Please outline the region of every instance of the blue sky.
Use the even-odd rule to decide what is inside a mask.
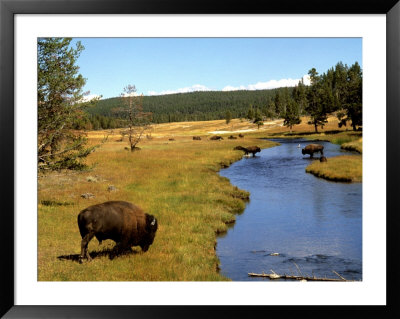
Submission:
[[[127,84],[135,85],[139,94],[154,95],[201,90],[261,89],[285,86],[291,86],[308,73],[309,68],[315,67],[319,73],[323,73],[340,61],[349,65],[357,61],[362,67],[362,38],[356,38],[75,38],[73,43],[79,40],[85,47],[77,63],[80,67],[80,73],[88,80],[83,91],[89,91],[93,95],[101,95],[105,98],[118,96]]]

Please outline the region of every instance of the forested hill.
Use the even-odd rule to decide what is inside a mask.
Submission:
[[[143,99],[143,111],[153,113],[152,120],[155,123],[183,121],[196,121],[220,119],[225,119],[229,110],[231,118],[237,118],[246,117],[249,108],[258,109],[265,114],[276,112],[272,103],[278,91],[283,95],[291,95],[293,88],[278,88],[280,89],[262,90],[256,90],[250,91],[246,90],[236,91],[211,91],[173,94],[154,96],[145,96]],[[121,113],[114,111],[123,105],[121,99],[117,97],[98,101],[96,106],[88,109],[87,112],[93,116],[98,115],[109,117],[121,117]]]

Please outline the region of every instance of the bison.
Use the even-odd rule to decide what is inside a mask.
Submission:
[[[325,156],[321,156],[320,158],[320,162],[327,162],[327,158]]]
[[[248,155],[250,152],[253,156],[254,158],[255,154],[256,153],[261,151],[261,149],[257,146],[251,146],[247,147],[237,146],[233,149],[236,150],[241,150],[245,152],[245,155]]]
[[[213,136],[209,139],[212,140],[223,140],[223,137],[216,135],[217,136]]]
[[[238,138],[232,135],[227,138],[229,139],[236,139]]]
[[[313,154],[317,152],[320,152],[322,156],[323,154],[323,152],[324,146],[317,144],[310,144],[306,146],[306,147],[302,149],[302,153],[303,155],[308,154],[310,155],[310,158],[313,158]]]
[[[88,242],[95,236],[101,245],[102,240],[110,239],[116,242],[114,249],[114,255],[133,246],[140,246],[143,252],[147,251],[154,240],[158,225],[157,219],[153,216],[142,211],[142,209],[128,202],[122,201],[109,201],[103,203],[90,206],[81,211],[78,216],[78,224],[80,233],[82,238],[81,245],[81,253],[79,259],[80,263],[85,257],[89,262],[91,258],[88,251]]]
[[[193,140],[201,140],[201,137],[199,136],[193,136]]]

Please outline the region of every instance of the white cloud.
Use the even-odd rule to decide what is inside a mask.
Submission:
[[[87,94],[89,95],[84,95],[80,101],[79,101],[80,103],[87,102],[95,98],[100,98],[100,100],[102,96],[101,95],[93,94]]]
[[[271,80],[266,82],[259,82],[255,84],[250,84],[245,86],[243,85],[237,87],[229,86],[230,85],[226,86],[221,90],[224,91],[247,90],[254,90],[273,89],[283,87],[293,87],[297,85],[301,79],[294,79],[288,78],[290,79]],[[305,85],[310,85],[310,79],[308,75],[304,75],[302,78]]]
[[[259,82],[255,84],[243,85],[236,87],[228,85],[223,88],[222,91],[250,90],[256,90],[271,89],[283,87],[293,87],[297,85],[301,79],[294,79],[288,78],[290,79],[272,80],[265,82]],[[169,94],[184,93],[200,91],[216,91],[198,83],[194,85],[189,87],[181,88],[174,90],[165,90],[160,92],[152,91],[148,91],[148,96],[155,95],[164,95]],[[310,78],[307,74],[302,77],[304,85],[310,85]]]
[[[174,90],[165,90],[160,92],[152,91],[148,91],[148,95],[163,95],[167,94],[184,93],[200,91],[211,91],[212,89],[200,84],[196,84],[189,87],[181,88]]]
[[[130,93],[122,93],[121,96],[124,97],[134,96],[138,96],[141,95],[136,92],[132,92]]]

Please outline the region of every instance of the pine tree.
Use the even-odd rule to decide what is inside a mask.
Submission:
[[[74,123],[81,115],[80,110],[89,105],[94,105],[98,98],[82,104],[83,97],[82,88],[86,81],[79,72],[79,68],[76,64],[77,59],[84,48],[78,41],[76,48],[70,47],[71,38],[40,38],[37,45],[38,53],[38,76],[37,89],[38,111],[38,143],[37,147],[38,167],[40,171],[67,169],[82,169],[86,167],[83,161],[96,147],[86,147],[87,140],[83,134],[72,131]]]
[[[314,67],[308,73],[310,77],[311,81],[311,85],[308,90],[307,95],[308,104],[306,108],[306,112],[310,115],[311,118],[308,124],[313,125],[317,134],[318,132],[318,126],[323,127],[327,122],[327,113],[325,108],[325,104],[323,102],[323,90],[320,76],[318,76],[318,73]]]
[[[299,114],[299,109],[297,104],[292,100],[291,99],[288,103],[284,117],[284,125],[290,128],[290,133],[292,133],[292,129],[293,125],[300,124],[301,122],[301,120]]]
[[[259,109],[257,107],[254,113],[254,116],[253,123],[257,124],[258,130],[260,127],[260,126],[264,125],[262,115]]]
[[[229,124],[232,118],[232,115],[230,111],[228,111],[230,110],[226,111],[226,117],[225,115],[226,124]]]
[[[283,99],[279,90],[277,90],[275,96],[274,100],[275,110],[276,115],[281,116],[281,115],[283,112]]]
[[[348,70],[347,74],[346,89],[346,93],[343,99],[343,111],[338,114],[339,120],[339,126],[345,125],[350,120],[353,130],[357,130],[357,126],[362,126],[362,72],[359,65],[356,61]]]
[[[252,120],[254,119],[254,111],[252,106],[250,106],[247,113],[247,119]]]
[[[293,90],[292,93],[292,97],[295,102],[298,106],[300,116],[303,112],[304,114],[307,103],[307,89],[305,85],[304,84],[303,79],[301,79],[298,84]]]

